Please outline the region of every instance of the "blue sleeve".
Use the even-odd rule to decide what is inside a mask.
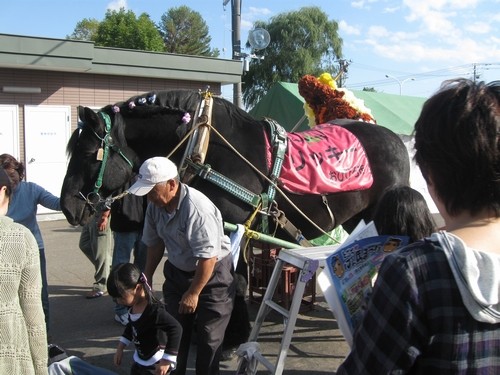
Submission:
[[[36,195],[36,199],[38,204],[42,205],[43,207],[57,211],[61,210],[59,197],[54,196],[53,194],[46,190],[41,186],[34,183],[30,183],[34,188]]]

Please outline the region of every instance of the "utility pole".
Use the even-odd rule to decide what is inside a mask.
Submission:
[[[241,61],[241,38],[240,34],[241,22],[241,6],[242,0],[231,0],[232,18],[232,59],[235,60]],[[242,101],[242,85],[241,81],[233,85],[233,104],[238,106],[239,108],[243,108]]]
[[[345,78],[348,72],[348,66],[350,65],[351,61],[351,60],[348,61],[344,59],[340,59],[339,62],[339,71],[336,78],[337,83],[338,87],[344,87],[345,82]]]

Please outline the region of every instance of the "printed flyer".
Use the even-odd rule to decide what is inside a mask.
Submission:
[[[404,236],[382,235],[373,235],[368,237],[364,236],[368,230],[372,235],[374,228],[371,223],[354,233],[356,239],[350,238],[326,259],[325,269],[317,280],[336,318],[340,328],[348,343],[352,347],[352,337],[355,329],[362,319],[367,306],[378,270],[385,256],[399,250],[408,244],[408,237]]]

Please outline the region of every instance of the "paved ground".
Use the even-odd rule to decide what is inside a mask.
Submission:
[[[69,355],[74,355],[94,365],[114,371],[118,374],[128,374],[132,351],[128,351],[125,361],[119,369],[113,365],[113,357],[119,336],[124,328],[113,320],[113,303],[110,297],[106,296],[93,300],[84,299],[84,295],[91,287],[93,280],[93,267],[78,248],[80,229],[72,227],[64,220],[43,220],[40,224],[45,243],[50,298],[51,320],[51,342],[63,347]],[[337,325],[322,296],[318,293],[315,308],[299,315],[285,366],[284,375],[314,375],[333,374],[348,351],[348,346],[339,331]],[[283,329],[282,318],[272,312],[265,321],[259,340],[263,355],[274,363],[279,349]],[[221,371],[222,375],[234,374],[237,367],[237,360],[222,362]],[[161,290],[162,277],[158,272],[154,279],[154,290]],[[253,320],[259,308],[253,303],[249,305],[251,317]],[[268,373],[263,367],[259,367],[259,375]],[[194,374],[193,365],[191,360],[189,375]]]

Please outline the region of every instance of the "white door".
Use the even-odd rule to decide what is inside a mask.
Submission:
[[[71,124],[70,122],[71,110],[70,106],[52,106],[48,105],[40,106],[26,106],[25,107],[25,129],[26,181],[35,182],[59,198],[63,181],[67,167],[66,147],[71,133]],[[37,213],[47,213],[52,211],[40,206]]]
[[[18,105],[0,105],[0,154],[6,153],[11,155],[19,160],[20,155],[19,150],[19,124]]]

